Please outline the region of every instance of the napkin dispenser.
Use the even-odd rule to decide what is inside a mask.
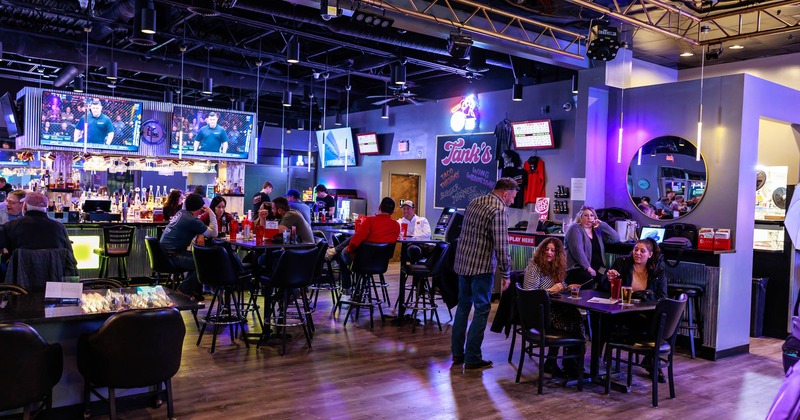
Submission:
[[[615,224],[615,229],[620,237],[620,241],[625,242],[632,242],[638,240],[637,233],[637,229],[638,225],[636,221],[632,220],[618,220]]]
[[[731,248],[730,233],[730,229],[717,229],[714,234],[714,250],[730,250]]]
[[[713,251],[714,247],[714,240],[715,232],[713,228],[700,228],[698,235],[698,249],[700,250]]]

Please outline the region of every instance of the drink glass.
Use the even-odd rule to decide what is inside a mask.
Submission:
[[[573,285],[569,287],[570,294],[569,298],[574,299],[580,299],[580,285]]]
[[[609,279],[611,287],[611,300],[619,300],[621,292],[621,278],[618,276],[609,276]]]
[[[290,239],[290,232],[289,230],[285,230],[282,232],[283,242],[284,244],[288,244]]]
[[[404,223],[403,222],[400,226],[401,234],[401,239],[405,239],[407,238],[408,224]]]
[[[628,286],[623,286],[625,287],[621,287],[622,305],[628,306],[631,305],[631,301],[632,293],[633,292],[632,287]]]

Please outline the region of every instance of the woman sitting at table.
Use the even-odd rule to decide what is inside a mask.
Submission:
[[[523,284],[522,288],[526,290],[546,290],[551,293],[559,293],[567,287],[565,282],[566,272],[566,258],[564,246],[560,240],[555,238],[547,238],[537,246],[532,258],[528,262],[525,271]],[[551,325],[555,328],[570,332],[579,332],[585,337],[585,330],[581,315],[576,308],[551,305]],[[543,371],[556,376],[578,377],[578,362],[574,359],[562,359],[563,371],[558,367],[555,358],[558,352],[558,347],[550,347]],[[571,347],[565,347],[565,356],[571,354],[575,349]]]
[[[620,277],[622,286],[631,286],[634,292],[648,291],[652,292],[652,297],[656,300],[667,297],[667,283],[659,246],[652,238],[637,240],[630,255],[617,258],[607,274],[609,278]],[[603,288],[609,288],[608,283],[604,282]],[[645,297],[650,293],[644,293]]]
[[[604,243],[620,242],[619,234],[608,223],[600,221],[594,208],[589,206],[582,206],[573,225],[568,229],[565,235],[565,241],[567,256],[567,281],[571,283],[582,284],[584,288],[593,288],[605,274],[605,262]]]
[[[225,211],[226,207],[226,200],[222,196],[218,195],[211,200],[210,208],[216,217],[217,221],[218,233],[223,231],[223,229],[232,218],[230,214]],[[208,226],[210,221],[209,215],[205,213],[200,215],[199,219]]]

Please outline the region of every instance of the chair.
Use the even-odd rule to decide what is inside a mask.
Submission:
[[[526,354],[538,357],[538,394],[542,394],[544,378],[545,353],[549,347],[572,347],[576,349],[574,354],[554,357],[558,359],[578,359],[578,390],[582,392],[585,345],[585,338],[579,333],[565,331],[550,327],[550,301],[548,292],[544,290],[524,290],[518,285],[516,289],[517,296],[516,301],[521,327],[520,333],[521,347],[520,360],[517,370],[516,383],[519,383]]]
[[[378,274],[380,283],[385,283],[384,274],[388,269],[388,264],[394,253],[395,243],[374,243],[364,242],[358,246],[351,270],[354,279],[350,301],[345,302],[343,298],[339,300],[338,304],[349,303],[348,310],[344,322],[345,327],[353,308],[356,308],[356,320],[359,316],[360,308],[365,307],[370,309],[370,328],[374,327],[373,315],[376,305],[383,319],[382,302],[378,294],[374,276]]]
[[[33,328],[26,324],[20,323],[1,323],[0,331],[0,367],[4,380],[0,381],[0,411],[23,407],[23,416],[25,420],[29,419],[31,414],[31,404],[42,401],[44,409],[50,409],[52,404],[52,389],[61,379],[63,368],[63,352],[60,344],[47,344]]]
[[[117,280],[104,278],[92,278],[88,279],[81,279],[80,281],[83,285],[83,289],[86,290],[111,289],[117,289],[125,287],[124,284]]]
[[[250,312],[254,313],[259,324],[263,328],[264,324],[259,311],[258,298],[260,295],[258,282],[254,278],[254,264],[249,262],[245,263],[240,259],[232,247],[230,242],[218,239],[212,239],[213,244],[224,248],[227,252],[234,269],[242,284],[247,286],[249,293],[249,299],[245,304],[243,292],[240,297],[242,315],[245,319]],[[244,292],[244,287],[241,291]]]
[[[117,265],[118,277],[123,283],[127,283],[128,276],[127,265],[127,257],[130,255],[136,228],[132,226],[119,225],[117,226],[103,226],[103,248],[94,249],[93,253],[99,255],[100,261],[100,265],[98,277],[103,278],[108,277],[108,268],[109,262],[112,258],[117,260]]]
[[[281,355],[285,355],[287,338],[286,328],[292,326],[302,326],[308,347],[311,348],[312,331],[311,313],[308,300],[304,289],[309,286],[313,278],[320,251],[318,247],[309,249],[287,248],[279,258],[275,271],[271,277],[262,277],[261,281],[265,296],[265,311],[264,318],[267,325],[277,327],[276,333],[282,338]],[[265,328],[259,341],[266,339],[270,332],[270,328]],[[296,321],[291,321],[292,316]],[[294,312],[290,309],[294,306]]]
[[[177,287],[183,279],[183,271],[175,265],[161,245],[158,238],[150,236],[145,236],[145,245],[151,270],[157,284],[161,281],[162,275],[167,274],[166,286],[173,289]]]
[[[682,319],[680,328],[685,329],[689,331],[689,339],[691,355],[692,360],[696,357],[695,344],[695,336],[702,338],[702,325],[703,327],[701,308],[701,299],[704,293],[704,287],[688,284],[668,284],[668,295],[674,298],[682,294],[686,294],[688,298],[687,305],[686,316]]]
[[[413,277],[412,286],[410,292],[403,304],[407,309],[412,309],[411,317],[415,319],[418,311],[423,311],[424,322],[427,322],[426,312],[431,310],[432,314],[431,320],[435,316],[439,331],[442,331],[441,324],[437,310],[438,306],[434,301],[435,299],[434,288],[430,279],[440,277],[443,271],[448,252],[449,244],[445,242],[439,242],[428,257],[424,264],[413,264],[406,268],[407,275]],[[412,325],[412,333],[415,332],[416,321]]]
[[[241,311],[242,303],[240,297],[243,283],[234,268],[229,255],[225,248],[217,246],[208,247],[193,245],[192,250],[198,281],[204,286],[211,288],[213,295],[205,316],[200,318],[201,328],[196,345],[200,346],[206,327],[210,324],[213,328],[212,343],[210,353],[214,354],[219,326],[228,326],[232,343],[236,336],[235,325],[241,326],[244,331],[246,320]]]
[[[111,420],[116,418],[116,406],[115,389],[141,388],[155,386],[154,394],[161,395],[161,383],[165,385],[168,418],[174,418],[173,400],[171,379],[180,368],[183,343],[186,330],[181,316],[178,310],[173,308],[127,310],[113,314],[97,331],[79,337],[77,355],[78,369],[84,379],[84,396],[85,418],[90,414],[89,406],[91,393],[102,400],[106,400],[96,389],[104,387],[108,388],[108,401]]]
[[[329,247],[326,241],[322,240],[317,243],[317,248],[319,252],[317,261],[315,267],[315,271],[312,283],[308,288],[310,292],[309,299],[313,304],[311,308],[313,313],[317,306],[320,291],[325,290],[329,291],[331,295],[331,301],[334,308],[339,298],[341,289],[336,283],[331,263],[331,261],[325,261],[325,253]]]
[[[6,283],[0,283],[0,297],[11,296],[28,295],[28,291],[23,287],[18,285]]]
[[[634,365],[643,366],[633,360],[633,355],[642,356],[648,356],[651,361],[652,397],[652,407],[658,407],[658,373],[660,368],[667,367],[670,393],[670,398],[675,398],[673,367],[674,350],[678,327],[681,317],[686,306],[687,298],[686,294],[682,294],[676,299],[662,299],[657,303],[649,330],[644,333],[610,337],[606,345],[606,371],[610,373],[613,349],[617,349],[628,352],[627,361],[621,360],[618,353],[616,358],[618,363],[622,362],[628,364],[627,377],[627,386],[630,387],[632,382],[632,369]],[[610,394],[611,375],[607,375],[605,390],[606,395]]]
[[[47,281],[62,281],[64,276],[78,276],[77,262],[71,250],[64,248],[56,248],[52,249],[17,249],[13,252],[9,261],[5,279],[6,283],[16,284],[23,287],[27,290],[35,292],[44,290]]]

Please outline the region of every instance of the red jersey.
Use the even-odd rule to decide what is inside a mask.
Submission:
[[[524,203],[535,203],[537,198],[542,197],[546,197],[545,186],[545,165],[543,159],[539,159],[535,169],[531,168],[529,161],[526,161],[523,166],[524,170],[527,175],[527,182],[524,194]]]

